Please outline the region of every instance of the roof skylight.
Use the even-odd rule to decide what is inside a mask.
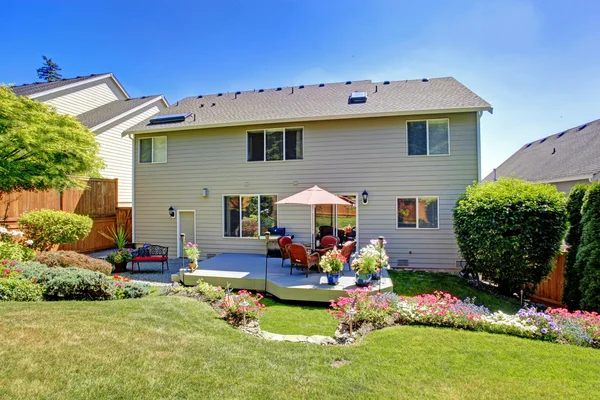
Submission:
[[[349,102],[352,103],[363,103],[367,101],[367,92],[352,92],[349,98]]]
[[[175,114],[165,115],[152,118],[149,122],[151,124],[161,124],[168,123],[183,122],[188,117],[193,114],[190,112],[186,112],[188,113]]]

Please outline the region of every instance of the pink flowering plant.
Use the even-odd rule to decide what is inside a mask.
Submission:
[[[266,310],[266,306],[260,302],[264,297],[259,293],[253,294],[249,291],[245,290],[241,290],[234,294],[226,295],[221,306],[225,310],[227,319],[238,324],[242,320],[245,312],[246,318],[248,320],[258,320],[260,316],[264,315]],[[247,304],[245,308],[243,304]]]
[[[506,334],[528,338],[600,348],[600,315],[595,312],[585,312],[581,311],[571,312],[565,309],[550,309],[539,311],[531,306],[523,308],[513,315],[497,312],[493,313],[484,306],[476,305],[472,299],[461,300],[447,293],[437,291],[432,294],[425,294],[412,297],[399,296],[393,293],[382,293],[369,294],[368,289],[348,290],[347,295],[331,302],[329,311],[335,319],[347,324],[349,317],[349,310],[353,303],[356,312],[352,319],[356,326],[369,321],[377,328],[394,324],[413,324],[456,328]]]
[[[185,242],[184,252],[187,258],[189,259],[190,263],[196,263],[199,258],[200,254],[200,252],[197,244],[191,242],[187,242],[186,244]]]

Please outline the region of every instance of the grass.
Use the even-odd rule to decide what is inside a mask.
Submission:
[[[425,327],[394,327],[372,333],[353,346],[328,347],[304,344],[272,342],[246,335],[220,320],[208,305],[191,299],[178,297],[150,297],[142,299],[96,302],[0,303],[0,331],[3,337],[0,352],[0,398],[88,399],[123,398],[285,399],[292,398],[427,398],[466,399],[593,398],[598,396],[597,380],[600,375],[600,354],[599,350],[554,344],[500,335]],[[341,360],[347,363],[336,368],[332,365]]]
[[[476,298],[475,303],[484,305],[493,311],[502,311],[513,315],[520,307],[519,301],[503,298],[477,289],[458,276],[444,273],[417,272],[405,271],[389,271],[390,276],[394,284],[394,292],[400,295],[411,296],[433,292],[439,290],[450,293],[459,298],[463,299],[467,297]],[[283,303],[273,299],[266,299],[262,302],[267,305],[268,311],[261,319],[261,328],[272,333],[314,335],[333,335],[337,325],[336,321],[326,311],[326,306],[310,306],[295,304]]]
[[[268,310],[260,320],[261,329],[274,333],[285,334],[318,335],[333,336],[337,327],[337,323],[332,316],[327,313],[325,306],[311,306],[285,303],[269,298],[265,298],[262,302],[267,306]]]

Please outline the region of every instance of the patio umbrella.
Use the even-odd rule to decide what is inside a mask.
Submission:
[[[276,202],[276,204],[303,204],[311,206],[311,245],[314,245],[314,228],[315,220],[314,215],[315,205],[349,205],[353,204],[315,185],[313,187]]]

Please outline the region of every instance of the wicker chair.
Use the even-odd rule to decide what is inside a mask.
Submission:
[[[282,263],[282,267],[284,266],[284,262],[285,260],[290,258],[286,248],[287,245],[292,244],[292,238],[288,236],[283,236],[278,239],[279,250],[280,248],[281,253]]]
[[[319,253],[315,253],[309,254],[307,248],[301,244],[295,244],[293,243],[286,246],[286,250],[289,256],[290,260],[290,275],[292,275],[292,271],[294,266],[298,268],[306,268],[306,276],[307,278],[311,266],[316,265],[319,272],[321,272],[319,262],[320,264],[320,257]]]

